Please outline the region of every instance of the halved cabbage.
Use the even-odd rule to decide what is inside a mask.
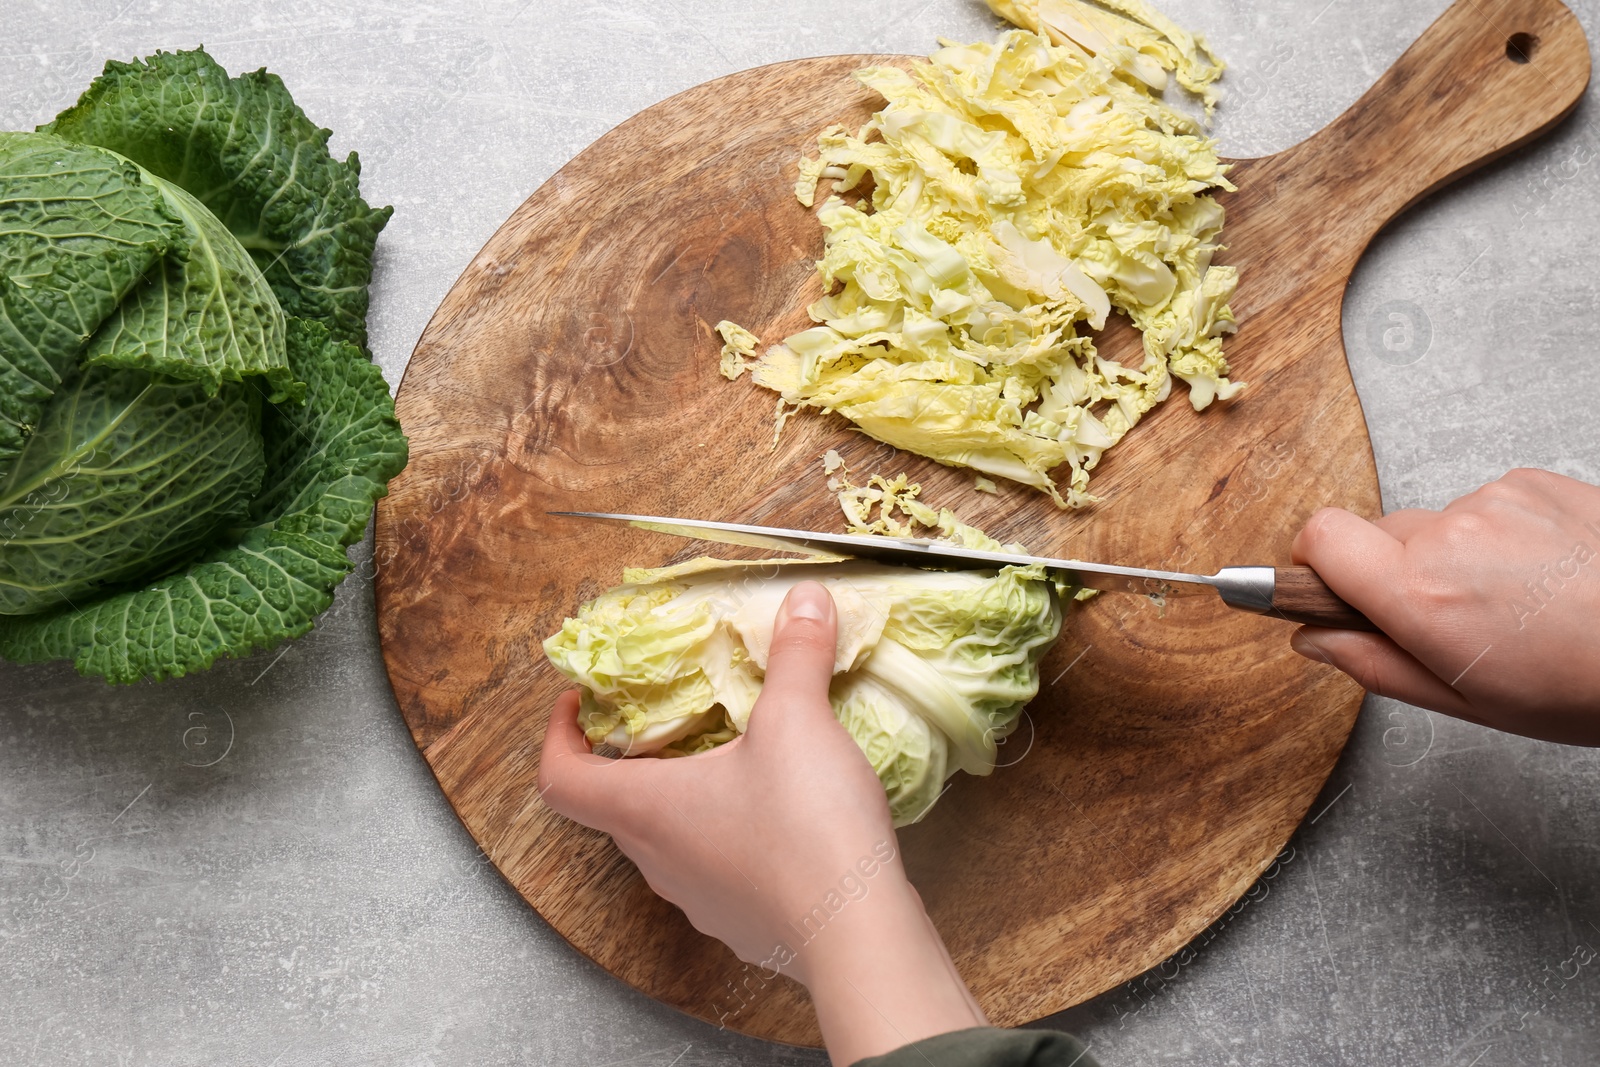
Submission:
[[[776,612],[791,588],[802,580],[820,581],[832,595],[840,620],[830,704],[880,774],[897,827],[918,821],[932,805],[955,769],[986,776],[996,765],[997,749],[1039,687],[1039,663],[1058,637],[1062,620],[1062,590],[1038,567],[1009,567],[988,571],[938,572],[860,562],[791,559],[728,561],[703,558],[665,569],[624,571],[624,584],[590,601],[543,644],[554,666],[582,687],[580,722],[591,742],[609,744],[627,755],[685,755],[714,747],[745,731],[765,674]],[[901,478],[845,488],[852,530],[903,535],[924,524],[975,547],[1003,548],[977,530],[915,501],[918,489]]]

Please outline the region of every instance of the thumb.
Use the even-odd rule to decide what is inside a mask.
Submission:
[[[747,733],[758,734],[770,729],[770,725],[760,725],[776,704],[784,704],[786,709],[803,710],[813,707],[826,708],[831,719],[827,695],[835,664],[837,637],[837,613],[831,596],[822,585],[814,581],[803,581],[791,589],[776,614],[762,692],[753,711]]]
[[[1474,721],[1479,721],[1466,698],[1385,635],[1307,627],[1303,627],[1290,638],[1291,649],[1306,658],[1328,664],[1346,673],[1371,693]]]

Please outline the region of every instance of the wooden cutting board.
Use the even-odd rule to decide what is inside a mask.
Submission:
[[[539,645],[580,603],[619,581],[621,567],[680,561],[701,547],[650,534],[547,519],[546,510],[636,511],[837,530],[840,518],[819,469],[822,452],[837,447],[856,474],[910,472],[928,499],[1039,552],[1205,572],[1227,564],[1287,562],[1291,534],[1321,505],[1340,505],[1372,517],[1381,510],[1372,452],[1341,344],[1341,294],[1369,239],[1392,217],[1443,183],[1546,130],[1574,106],[1589,79],[1589,47],[1574,17],[1556,0],[1461,0],[1344,116],[1301,146],[1235,167],[1224,258],[1242,271],[1230,360],[1249,390],[1234,404],[1195,414],[1179,390],[1108,456],[1093,478],[1100,506],[1066,514],[1035,492],[1007,484],[998,497],[973,492],[971,477],[876,445],[833,416],[800,414],[772,447],[773,394],[719,377],[714,323],[732,318],[771,342],[806,326],[821,228],[791,196],[797,161],[829,123],[860,124],[880,103],[849,72],[906,57],[841,56],[788,62],[721,78],[660,103],[612,130],[537,190],[483,248],[443,302],[418,344],[398,396],[413,459],[378,510],[376,595],[384,654],[398,706],[454,809],[505,877],[575,947],[630,985],[691,1014],[762,1037],[805,1045],[820,1039],[802,989],[785,981],[734,994],[743,965],[653,894],[606,837],[557,817],[535,795],[546,709],[565,686]],[[928,819],[900,835],[911,873],[961,971],[996,1024],[1017,1025],[1069,1007],[1153,967],[1216,919],[1270,863],[1307,811],[1345,744],[1363,695],[1347,678],[1291,654],[1287,626],[1200,600],[1174,601],[1163,616],[1146,600],[1105,594],[1074,613],[1043,672],[1044,686],[991,778],[960,777]],[[1128,329],[1104,339],[1112,355],[1133,351],[1138,339]]]

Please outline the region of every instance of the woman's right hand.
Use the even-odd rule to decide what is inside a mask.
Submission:
[[[1312,566],[1332,589],[1381,628],[1383,635],[1304,627],[1291,638],[1296,652],[1344,671],[1370,691],[1512,733],[1571,744],[1600,745],[1600,488],[1547,471],[1520,469],[1457,500],[1438,512],[1403,509],[1371,523],[1338,508],[1319,511],[1294,540],[1294,560]]]

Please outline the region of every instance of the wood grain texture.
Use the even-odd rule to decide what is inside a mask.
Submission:
[[[447,296],[418,344],[398,397],[413,459],[379,508],[377,598],[384,653],[398,706],[456,812],[508,880],[573,945],[626,982],[689,1013],[770,1039],[812,1045],[819,1037],[800,988],[762,982],[655,896],[605,837],[556,817],[536,797],[537,755],[548,705],[565,685],[540,652],[540,640],[629,565],[660,565],[695,553],[695,546],[636,531],[547,519],[547,509],[625,510],[831,529],[839,523],[817,462],[833,446],[857,472],[906,470],[926,485],[928,498],[1038,552],[1207,572],[1225,564],[1286,563],[1291,533],[1324,504],[1375,516],[1380,506],[1371,448],[1343,354],[1340,315],[1345,281],[1370,238],[1396,213],[1456,175],[1546,130],[1575,104],[1588,80],[1588,47],[1574,19],[1556,0],[1462,0],[1347,114],[1301,146],[1236,168],[1224,257],[1242,269],[1231,361],[1251,387],[1240,401],[1196,415],[1179,395],[1145,421],[1096,471],[1097,508],[1063,514],[1041,495],[1008,485],[997,498],[971,492],[971,476],[893,452],[816,413],[797,417],[772,447],[773,394],[719,378],[712,324],[729,317],[771,341],[806,325],[821,228],[789,195],[797,161],[828,123],[860,123],[878,104],[848,76],[861,65],[904,58],[852,56],[795,61],[723,78],[683,93],[624,122],[541,186],[488,243]],[[1144,971],[1183,945],[1240,896],[1286,842],[1333,766],[1361,704],[1357,686],[1288,652],[1285,625],[1195,598],[1172,604],[1163,618],[1146,600],[1105,595],[1075,613],[1044,670],[1045,685],[991,778],[959,777],[929,819],[901,834],[910,871],[964,976],[995,1023],[1012,1026],[1063,1009]],[[1539,38],[1529,64],[1506,57],[1512,33]],[[1113,328],[1102,341],[1111,354],[1131,351],[1138,338]]]
[[[1337,596],[1312,568],[1304,566],[1276,567],[1270,615],[1275,620],[1313,626],[1374,632],[1382,632],[1367,617]]]

